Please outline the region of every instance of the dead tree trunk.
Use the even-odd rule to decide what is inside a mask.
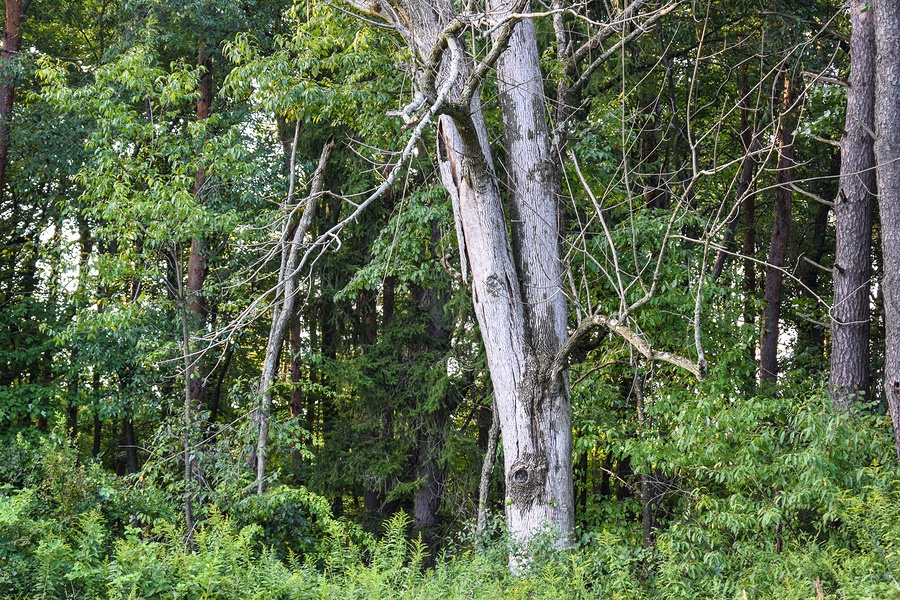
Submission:
[[[563,374],[555,381],[547,381],[547,375],[560,347],[568,336],[566,296],[562,293],[563,267],[560,255],[560,227],[557,204],[560,187],[559,175],[551,151],[551,142],[544,100],[543,80],[534,26],[532,20],[523,20],[516,25],[507,49],[499,58],[496,69],[506,154],[511,158],[506,166],[509,179],[513,253],[517,278],[509,284],[519,288],[522,300],[522,347],[525,370],[517,384],[514,402],[506,403],[498,396],[507,480],[507,520],[511,531],[520,533],[533,532],[547,524],[554,525],[562,536],[568,536],[574,530],[574,505],[569,395],[567,375]],[[490,4],[497,14],[511,14],[512,2],[495,0]]]
[[[294,312],[294,307],[298,293],[298,275],[297,270],[301,247],[314,217],[316,205],[323,190],[325,169],[333,148],[333,141],[329,140],[324,147],[316,170],[313,177],[300,221],[294,228],[286,223],[282,241],[282,258],[274,300],[272,323],[266,348],[259,388],[258,438],[256,450],[256,481],[257,493],[262,494],[265,488],[265,454],[267,446],[272,396],[272,388],[288,324]],[[294,189],[290,189],[288,202]]]

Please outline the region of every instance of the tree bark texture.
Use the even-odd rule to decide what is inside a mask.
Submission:
[[[760,346],[760,381],[776,382],[778,374],[777,356],[779,337],[779,322],[781,314],[783,279],[783,270],[791,237],[791,213],[794,154],[794,132],[797,122],[797,113],[793,105],[797,97],[793,87],[790,74],[786,73],[784,77],[781,120],[778,127],[778,154],[776,178],[774,220],[765,270],[765,288],[762,332]]]
[[[836,244],[833,277],[834,294],[831,324],[832,342],[829,385],[833,400],[837,405],[847,408],[855,399],[863,400],[868,393],[870,373],[869,358],[871,248],[873,215],[876,180],[873,132],[875,128],[875,27],[873,13],[865,0],[854,0],[850,7],[851,26],[850,55],[851,65],[844,132],[841,144],[841,165],[840,190],[834,207],[836,226]]]
[[[439,117],[438,156],[442,180],[452,199],[462,262],[470,270],[474,307],[484,343],[500,419],[504,451],[507,525],[513,538],[525,543],[549,526],[561,546],[569,543],[574,521],[569,397],[564,374],[550,382],[549,369],[566,329],[566,302],[561,292],[556,207],[556,177],[551,165],[534,28],[525,21],[519,23],[498,68],[507,152],[510,157],[511,213],[522,222],[515,224],[515,253],[507,229],[507,222],[477,93],[466,108]],[[416,36],[414,41],[427,57],[455,12],[447,0],[409,0],[404,7]],[[454,38],[447,42],[451,52],[444,52],[444,77],[452,60],[458,72],[456,94],[472,70],[466,59],[452,58],[461,54],[462,44]],[[496,5],[495,18],[509,13],[508,5]]]
[[[876,56],[875,69],[875,156],[884,267],[883,283],[885,319],[885,364],[884,369],[885,393],[894,431],[895,446],[900,460],[900,0],[878,0],[874,3]]]
[[[567,336],[567,303],[562,290],[563,268],[560,256],[559,213],[557,205],[560,188],[559,174],[552,157],[539,55],[533,20],[522,20],[516,26],[507,50],[499,58],[496,69],[507,162],[514,255],[523,304],[525,373],[518,386],[516,411],[507,411],[499,401],[506,465],[508,499],[513,499],[507,514],[510,530],[531,531],[546,523],[553,523],[564,535],[574,530],[574,505],[570,413],[568,382],[565,373],[556,381],[546,381],[545,376]],[[491,7],[499,14],[510,13],[513,4],[506,0],[492,0]],[[549,503],[537,509],[523,507],[541,496]],[[544,477],[539,490],[532,491],[532,476]],[[521,481],[523,470],[527,472],[527,481]]]

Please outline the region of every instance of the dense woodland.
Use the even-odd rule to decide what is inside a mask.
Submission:
[[[0,80],[0,597],[21,598],[897,598],[900,589],[900,0],[673,0],[482,0],[6,0]]]

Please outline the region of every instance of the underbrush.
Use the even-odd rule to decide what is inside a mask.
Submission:
[[[884,439],[884,416],[837,413],[822,395],[737,403],[704,398],[680,412],[659,402],[655,421],[667,432],[630,441],[629,453],[665,475],[673,490],[660,507],[652,545],[644,543],[640,522],[610,499],[593,514],[607,514],[578,533],[578,545],[558,552],[548,543],[536,542],[518,576],[508,570],[509,547],[499,519],[488,537],[458,531],[433,561],[411,530],[409,518],[400,512],[386,522],[382,535],[375,536],[349,520],[334,518],[327,500],[303,488],[275,484],[262,496],[229,492],[202,506],[192,548],[186,540],[174,494],[146,480],[122,480],[96,464],[80,462],[74,449],[57,437],[10,440],[0,452],[0,598],[221,599],[420,599],[744,598],[809,599],[821,592],[830,598],[900,598],[900,472],[893,464],[890,439]]]

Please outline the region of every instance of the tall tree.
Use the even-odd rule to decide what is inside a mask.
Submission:
[[[522,340],[525,362],[512,398],[498,398],[504,453],[508,502],[507,517],[511,531],[533,532],[546,523],[553,523],[564,536],[574,529],[574,510],[569,393],[567,376],[563,374],[551,381],[551,367],[561,346],[567,338],[567,300],[562,290],[563,270],[560,254],[560,228],[557,200],[560,190],[559,172],[551,152],[551,140],[545,108],[544,89],[534,23],[529,19],[516,24],[508,43],[508,49],[500,55],[496,67],[510,194],[513,251],[517,279],[509,283],[519,287],[523,303]],[[513,1],[493,0],[490,7],[499,18],[508,18],[514,11]]]
[[[900,460],[900,0],[879,0],[874,2],[875,16],[875,140],[874,147],[881,226],[882,251],[884,266],[885,354],[884,378],[885,394],[893,425],[896,451]]]
[[[865,1],[853,1],[850,7],[851,32],[850,45],[850,73],[844,133],[841,143],[841,166],[840,189],[834,208],[836,235],[835,262],[833,270],[834,292],[831,326],[832,342],[829,385],[833,400],[840,406],[846,407],[855,399],[863,399],[869,391],[869,342],[870,316],[869,299],[871,264],[870,258],[876,177],[873,133],[875,129],[875,27],[873,12]]]
[[[779,334],[783,291],[784,267],[791,236],[791,212],[794,159],[794,133],[797,122],[797,112],[795,104],[798,97],[790,71],[784,73],[781,104],[782,113],[777,132],[778,140],[778,158],[776,170],[775,211],[769,250],[765,270],[765,289],[762,331],[760,347],[760,380],[775,382],[778,376],[778,365],[777,356],[779,344]]]

